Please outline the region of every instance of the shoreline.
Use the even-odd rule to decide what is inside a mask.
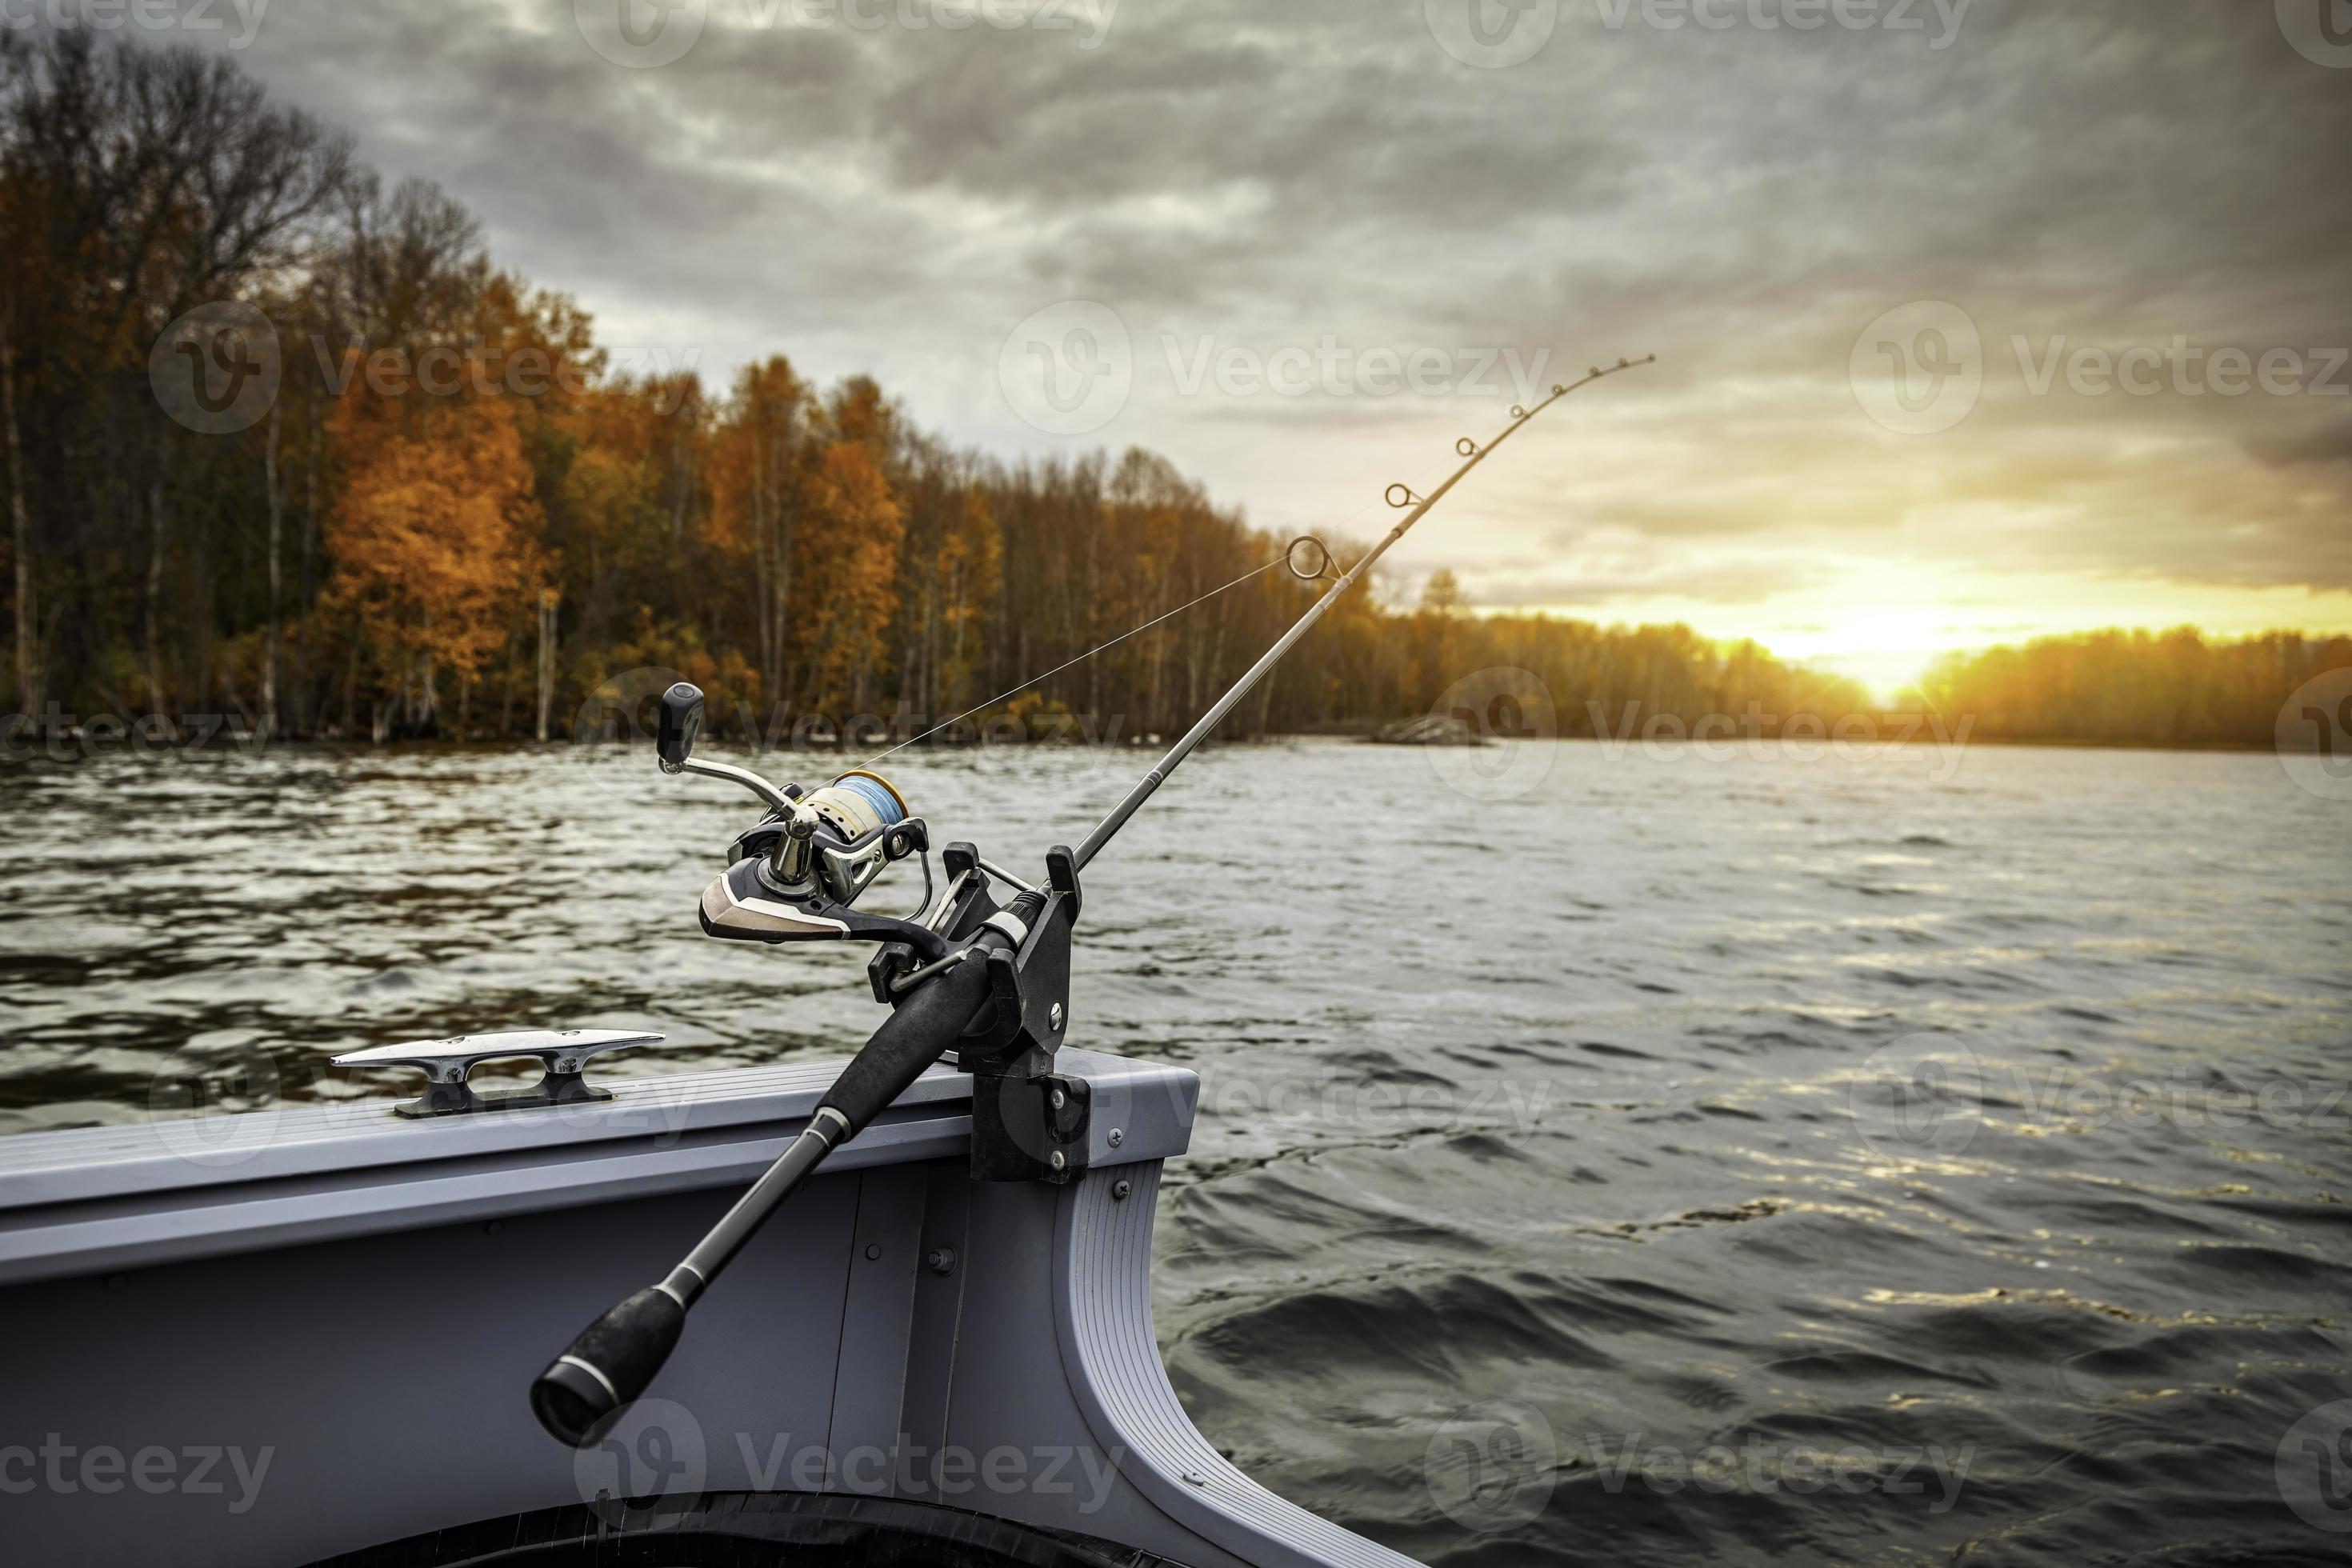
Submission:
[[[26,732],[21,714],[0,720],[0,767],[46,761],[59,763],[126,754],[153,756],[221,751],[246,754],[283,747],[342,749],[353,751],[597,748],[650,742],[650,736],[587,739],[477,736],[373,738],[289,734],[264,739],[253,730],[207,716],[192,716],[176,738],[167,739],[111,720],[94,736],[87,724]],[[1625,748],[1715,747],[1745,743],[1951,749],[1976,746],[2049,750],[2282,754],[2274,742],[2015,737],[1981,734],[1921,733],[1914,723],[1919,714],[1850,714],[1874,727],[1868,735],[1839,737],[1833,721],[1822,734],[1790,735],[1738,732],[1662,736],[1560,735],[1548,738],[1554,743]],[[1369,744],[1391,720],[1225,739],[1213,738],[1211,743],[1225,746],[1312,741]],[[1097,746],[1102,742],[1065,734],[954,742],[912,748],[922,752],[958,752],[1005,746],[1047,749]],[[846,757],[864,755],[869,748],[838,743],[788,746],[743,745],[721,736],[711,738],[718,746],[751,753]],[[1148,753],[1167,742],[1158,734],[1108,742],[1117,750]],[[1387,749],[1430,749],[1407,742],[1390,742]]]

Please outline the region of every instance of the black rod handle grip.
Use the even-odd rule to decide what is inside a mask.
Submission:
[[[1011,949],[1012,938],[1002,930],[989,929],[974,943],[969,958],[915,990],[880,1026],[828,1091],[820,1108],[836,1110],[848,1123],[843,1142],[861,1131],[956,1044],[991,997],[985,951]],[[1041,896],[1024,894],[1009,912],[1027,922],[1036,920]]]
[[[614,1415],[644,1394],[678,1342],[686,1321],[686,1309],[666,1289],[653,1287],[632,1295],[589,1325],[533,1384],[530,1402],[541,1425],[559,1440],[575,1447],[586,1447]]]
[[[594,1440],[616,1414],[643,1394],[680,1340],[688,1307],[765,1220],[832,1149],[854,1137],[955,1044],[989,1000],[991,986],[984,958],[977,953],[919,988],[885,1021],[828,1092],[814,1121],[711,1231],[664,1284],[632,1295],[587,1327],[531,1385],[530,1405],[542,1426],[558,1440],[579,1448]],[[1026,894],[1013,906],[1016,920],[1037,919],[1043,897]],[[974,946],[1009,950],[1013,939],[1001,930],[989,930]],[[828,1109],[847,1123],[836,1132],[824,1125]]]

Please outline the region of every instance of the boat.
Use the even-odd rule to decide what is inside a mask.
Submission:
[[[866,941],[882,1026],[849,1060],[606,1080],[606,1058],[661,1047],[657,1035],[583,1028],[466,1035],[348,1053],[339,1067],[423,1075],[415,1095],[0,1139],[0,1334],[13,1350],[0,1396],[0,1522],[10,1563],[453,1568],[458,1564],[914,1564],[976,1568],[1411,1568],[1412,1561],[1280,1499],[1245,1477],[1193,1427],[1171,1388],[1152,1332],[1150,1249],[1163,1168],[1187,1150],[1201,1089],[1192,1071],[1072,1046],[1071,954],[1087,865],[1293,645],[1488,452],[1465,441],[1465,464],[1429,497],[1391,495],[1406,517],[1344,574],[1318,540],[1295,540],[1276,563],[1327,590],[1077,846],[1050,848],[1034,879],[949,842],[935,879],[929,825],[870,766],[809,791],[698,755],[703,697],[683,683],[661,693],[654,752],[662,769],[740,785],[767,809],[729,850],[696,911],[707,935],[763,943]],[[925,899],[904,919],[858,907],[887,870],[919,858]],[[486,1093],[473,1075],[517,1060],[539,1064],[532,1088]],[[1615,371],[1600,371],[1514,417],[1506,437],[1565,395]]]

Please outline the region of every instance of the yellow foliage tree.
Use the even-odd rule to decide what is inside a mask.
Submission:
[[[878,652],[898,603],[897,568],[904,525],[899,504],[870,446],[844,440],[826,447],[815,460],[806,485],[797,549],[800,594],[794,602],[805,611],[787,627],[789,644],[800,668],[806,671],[806,706],[836,712],[866,703]]]
[[[411,723],[430,722],[435,704],[435,673],[446,668],[470,680],[506,643],[520,606],[549,576],[550,563],[537,542],[541,517],[510,400],[493,396],[404,410],[388,401],[354,394],[337,404],[331,420],[345,454],[347,483],[328,521],[327,542],[337,564],[327,596],[355,619],[360,636],[399,677]]]

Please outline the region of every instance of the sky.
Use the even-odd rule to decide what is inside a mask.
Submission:
[[[1003,458],[1151,447],[1265,529],[1368,541],[1387,529],[1386,485],[1427,487],[1551,386],[1622,356],[1660,362],[1581,391],[1523,431],[1397,549],[1384,592],[1402,599],[1447,567],[1475,604],[1627,622],[1679,620],[1895,689],[1935,652],[2100,626],[2352,629],[2352,5],[2342,0],[216,0],[221,28],[176,34],[231,51],[279,96],[350,129],[379,169],[435,180],[477,212],[495,258],[587,306],[621,363],[728,377],[745,361],[780,352],[817,380],[872,373],[924,428]]]

